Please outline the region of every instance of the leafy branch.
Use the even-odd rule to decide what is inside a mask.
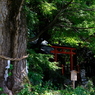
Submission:
[[[42,31],[37,34],[38,35],[30,39],[30,41],[33,41],[37,39],[38,38],[51,27],[53,27],[53,26],[62,12],[74,1],[72,0],[69,2],[60,9],[62,10],[60,10],[52,21],[53,22],[50,22],[48,26],[45,27]]]

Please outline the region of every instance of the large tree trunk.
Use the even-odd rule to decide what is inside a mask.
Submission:
[[[26,54],[26,32],[25,19],[25,15],[22,11],[23,0],[0,0],[0,88],[1,86],[4,90],[3,94],[4,93],[7,93],[9,95],[15,95],[21,88],[22,90],[23,85],[23,81],[25,76],[27,76],[26,71],[26,60],[23,56],[27,55]],[[12,75],[5,79],[4,77],[5,73],[6,67],[8,64],[9,60],[10,60],[10,64],[13,65],[13,69],[8,70],[12,73]],[[19,57],[22,60],[18,60]]]

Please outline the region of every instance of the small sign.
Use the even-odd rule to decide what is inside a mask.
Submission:
[[[75,70],[72,70],[71,73],[71,79],[73,83],[73,89],[75,89],[75,81],[77,81],[77,73],[79,73]]]
[[[75,70],[72,70],[71,73],[71,80],[73,81],[77,81],[77,73],[79,73]]]

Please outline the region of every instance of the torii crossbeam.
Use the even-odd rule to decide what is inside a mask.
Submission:
[[[75,48],[69,47],[57,46],[50,46],[55,49],[50,52],[53,53],[55,57],[54,58],[54,59],[57,63],[57,54],[69,54],[70,56],[70,70],[73,70],[74,69],[73,62],[73,55],[77,54],[73,51],[77,49]]]

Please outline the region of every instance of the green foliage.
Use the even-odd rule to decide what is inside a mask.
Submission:
[[[29,77],[32,84],[34,85],[38,85],[42,84],[43,74],[35,73],[37,72],[30,71],[29,73]]]
[[[86,89],[92,94],[90,95],[94,95],[95,91],[95,90],[92,80],[89,80],[87,84]]]
[[[12,74],[12,72],[11,72],[13,69],[13,64],[10,64],[10,67],[8,72],[8,76],[11,76]]]
[[[36,85],[36,86],[33,86],[33,90],[32,93],[31,93],[32,95],[55,95],[54,93],[56,92],[56,93],[58,93],[58,91],[56,91],[57,88],[55,86],[54,87],[52,87],[53,85],[51,81],[48,81],[48,82],[44,83],[44,85]],[[55,92],[54,91],[55,91]]]
[[[57,10],[57,8],[56,8],[54,3],[49,3],[45,1],[46,2],[42,2],[40,6],[39,6],[43,14],[48,15],[52,15],[53,11],[53,10]]]
[[[10,72],[9,71],[8,76],[11,76],[13,74]]]
[[[4,91],[3,88],[0,87],[0,92],[3,92]],[[7,95],[3,93],[2,93],[1,95]]]
[[[26,0],[26,5],[25,7],[27,20],[28,30],[28,37],[31,38],[37,36],[40,32],[57,18],[57,20],[53,25],[50,29],[47,29],[46,34],[49,34],[51,37],[52,38],[48,40],[52,42],[49,44],[57,44],[55,43],[62,45],[68,45],[76,47],[78,46],[78,43],[82,43],[83,48],[85,46],[90,48],[91,50],[93,46],[93,49],[93,50],[95,49],[94,47],[95,37],[93,37],[95,32],[95,28],[88,28],[90,27],[94,27],[95,23],[95,11],[94,13],[95,5],[95,1],[93,0],[92,1],[88,0],[73,0],[73,1],[65,10],[64,7],[70,0],[63,0],[65,1],[59,0],[51,0],[53,1],[47,0]],[[57,17],[56,17],[59,12],[61,14]],[[40,36],[43,37],[44,35]],[[59,11],[62,10],[61,12]],[[89,29],[84,29],[87,28]]]
[[[14,69],[13,68],[13,64],[10,64],[10,70]]]
[[[58,19],[60,20],[59,25],[59,27],[57,22],[57,27],[54,27],[51,33],[52,36],[51,41],[52,39],[53,43],[57,43],[61,45],[65,44],[73,46],[76,46],[77,48],[78,43],[82,43],[82,45],[90,48],[91,49],[94,45],[93,41],[95,41],[95,39],[92,37],[89,36],[94,35],[95,31],[95,28],[91,28],[89,29],[89,27],[94,27],[95,22],[94,18],[95,19],[94,17],[95,15],[94,11],[92,7],[95,3],[94,0],[92,4],[89,0],[87,1],[82,1],[84,0],[78,1],[80,0],[74,0],[76,1],[72,1],[74,2],[69,6],[68,7],[65,13],[64,11],[61,16]],[[92,41],[88,40],[90,39],[94,40]],[[86,4],[90,3],[89,4],[89,5]],[[73,5],[76,4],[76,6]],[[88,28],[88,29],[84,29],[87,28]],[[64,17],[63,15],[64,13]]]
[[[30,81],[31,81],[33,85],[41,84],[42,82],[42,78],[43,80],[44,74],[43,74],[47,69],[48,71],[49,72],[55,71],[59,68],[56,66],[56,62],[51,62],[50,63],[49,58],[52,58],[54,56],[47,54],[42,54],[38,53],[40,54],[35,53],[32,49],[28,51],[31,52],[27,60],[28,60],[29,66],[29,75]]]
[[[29,3],[31,1],[29,0],[25,0],[26,3]]]
[[[44,38],[48,36],[44,34],[49,34],[51,38],[47,39],[50,41],[50,44],[57,44],[62,45],[73,46],[78,48],[78,44],[80,43],[82,44],[81,47],[85,47],[89,48],[95,52],[95,28],[93,28],[95,25],[95,0],[73,0],[73,2],[64,9],[64,6],[71,0],[30,0],[26,0],[26,4],[25,6],[28,30],[28,38],[36,37],[41,32],[45,30],[43,29],[49,25],[51,27],[47,28],[43,35],[39,36],[42,38]],[[53,78],[57,69],[58,69],[55,62],[49,62],[48,60],[54,56],[43,54],[38,54],[34,52],[31,48],[31,50],[27,50],[30,55],[28,59],[29,69],[29,76],[30,80],[35,86],[34,90],[33,95],[38,95],[40,92],[40,95],[53,95],[53,93],[57,93],[59,95],[95,95],[93,94],[94,89],[95,88],[90,85],[88,88],[78,87],[73,90],[73,89],[69,87],[64,90],[60,91],[47,90],[49,85],[47,84],[45,85],[47,86],[42,88],[42,81],[44,77],[44,73],[47,69]],[[60,15],[57,14],[61,13],[60,14]],[[53,25],[50,24],[53,23]],[[55,77],[58,78],[60,77]]]
[[[22,90],[19,94],[16,95],[94,95],[95,91],[95,88],[90,85],[90,86],[88,86],[85,88],[81,86],[79,86],[74,89],[73,88],[68,86],[66,89],[60,90],[56,89],[56,87],[54,87],[53,89],[52,84],[50,81],[48,82],[42,86],[43,85],[37,85],[32,87],[31,85],[30,88],[31,86],[33,90],[34,91],[29,91],[28,89],[29,85],[25,85],[25,88],[23,89]],[[90,87],[90,89],[88,88]]]
[[[2,87],[1,89],[0,87],[0,91],[3,91]]]
[[[21,92],[20,92],[16,95],[32,95],[31,92],[32,86],[28,84],[25,84],[23,90],[22,88]]]

